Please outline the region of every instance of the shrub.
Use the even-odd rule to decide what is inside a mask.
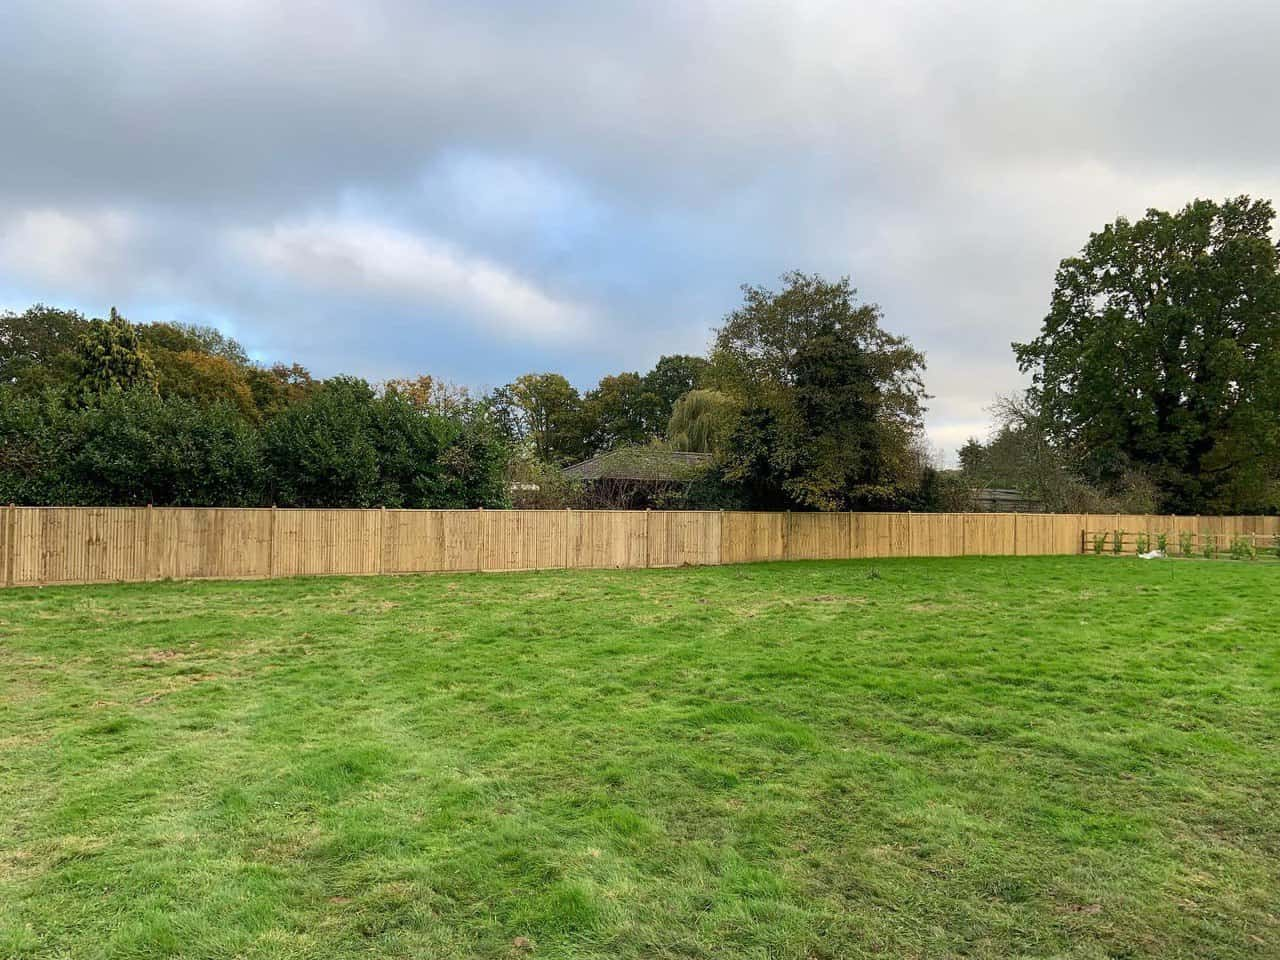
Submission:
[[[1202,532],[1200,536],[1201,538],[1201,552],[1204,558],[1208,559],[1212,559],[1216,556],[1217,550],[1216,538],[1213,534],[1206,532]]]
[[[1192,532],[1183,530],[1179,534],[1179,548],[1182,556],[1187,557],[1193,556],[1195,548],[1195,537]]]
[[[1104,551],[1105,546],[1108,534],[1104,533],[1095,533],[1092,537],[1092,541],[1093,551],[1095,555],[1101,555]]]
[[[1162,532],[1157,534],[1156,543],[1156,549],[1162,553],[1168,553],[1168,537],[1167,533]]]
[[[1250,538],[1238,536],[1231,541],[1230,548],[1230,554],[1233,559],[1242,560],[1249,560],[1256,559],[1256,549]]]
[[[1145,532],[1139,532],[1136,537],[1136,547],[1135,552],[1138,554],[1145,554],[1149,552],[1150,548],[1150,536]]]
[[[506,474],[510,489],[513,506],[518,509],[549,509],[582,508],[584,500],[583,483],[568,477],[557,467],[543,463],[528,455],[514,457],[508,462]]]
[[[0,397],[0,490],[7,500],[29,504],[186,506],[257,505],[262,503],[262,453],[258,435],[231,405],[223,402],[204,404],[180,398],[163,399],[147,388],[108,393],[85,405],[72,407],[53,395],[11,403]]]
[[[510,486],[506,478],[510,451],[493,422],[478,407],[448,415],[433,413],[426,415],[432,432],[440,446],[438,470],[434,477],[423,476],[417,485],[418,503],[426,507],[469,508],[479,507],[499,509],[511,506]]]
[[[1114,555],[1120,555],[1123,550],[1125,531],[1118,529],[1114,531],[1114,536],[1112,544],[1112,551]]]

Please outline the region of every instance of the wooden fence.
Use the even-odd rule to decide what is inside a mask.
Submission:
[[[5,586],[201,578],[265,578],[312,574],[379,574],[445,571],[497,571],[566,568],[626,568],[724,564],[771,560],[934,556],[1080,554],[1085,529],[1176,534],[1183,530],[1229,537],[1238,534],[1280,534],[1280,517],[1179,517],[1054,514],[765,513],[705,511],[495,511],[469,510],[12,507],[0,508],[0,556]]]

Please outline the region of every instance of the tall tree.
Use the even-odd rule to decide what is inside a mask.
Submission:
[[[1092,478],[1108,484],[1134,466],[1157,484],[1163,510],[1185,512],[1238,511],[1274,508],[1280,461],[1280,252],[1270,236],[1275,214],[1271,203],[1242,196],[1219,203],[1198,199],[1174,214],[1152,209],[1137,223],[1121,218],[1092,234],[1079,256],[1061,261],[1049,313],[1036,340],[1013,345],[1021,370],[1033,372],[1031,399],[1044,415],[1054,443],[1074,449]]]
[[[74,352],[89,323],[80,313],[36,304],[19,314],[7,311],[0,312],[0,384],[18,383],[25,388],[36,390],[42,387],[69,383],[75,376]]]
[[[644,377],[644,384],[647,391],[656,396],[663,418],[669,417],[677,401],[686,394],[702,386],[710,365],[706,358],[689,355],[663,355]]]
[[[156,384],[161,397],[175,396],[206,403],[227,400],[247,419],[254,422],[260,420],[264,412],[257,403],[251,382],[256,373],[243,346],[214,328],[189,324],[158,322],[135,326],[143,346],[156,366]]]
[[[190,350],[175,351],[154,348],[150,351],[156,370],[156,387],[161,396],[183,398],[205,403],[228,402],[246,419],[255,423],[260,417],[249,382],[249,368],[240,366],[221,356]]]
[[[761,502],[774,506],[789,503],[821,510],[890,503],[919,479],[911,448],[921,429],[924,357],[905,338],[887,333],[880,327],[881,312],[875,304],[858,303],[848,277],[831,283],[815,275],[794,272],[785,275],[782,292],[746,285],[743,306],[729,315],[717,334],[708,379],[743,404],[743,413],[728,440],[725,477],[750,487]]]
[[[246,369],[246,376],[255,407],[261,420],[269,420],[293,404],[306,400],[320,385],[305,367],[295,362],[289,365],[277,363],[268,367],[252,366]]]
[[[492,392],[486,401],[496,421],[514,444],[528,444],[536,458],[546,463],[566,463],[583,456],[585,449],[583,434],[582,397],[563,375],[552,373],[530,373],[519,377],[513,382]]]
[[[75,348],[78,377],[78,390],[83,401],[91,401],[108,395],[139,389],[155,392],[157,376],[153,361],[143,345],[137,329],[112,307],[108,320],[96,319],[90,322],[82,333]]]
[[[608,450],[623,445],[645,443],[661,434],[667,411],[661,398],[648,389],[646,379],[634,372],[625,372],[615,375],[602,377],[597,387],[587,393],[583,400],[582,414],[585,442],[590,451]]]

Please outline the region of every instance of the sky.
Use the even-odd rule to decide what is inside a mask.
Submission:
[[[1023,385],[1009,342],[1033,338],[1046,312],[1057,263],[1114,218],[1244,193],[1280,200],[1280,94],[1273,63],[1280,36],[1280,5],[1271,0],[880,3],[470,2],[279,0],[4,0],[0,5],[0,308],[19,309],[38,301],[104,316],[112,304],[133,321],[174,320],[212,325],[240,339],[257,359],[299,361],[318,374],[353,373],[373,380],[424,373],[483,389],[529,371],[558,370],[584,390],[606,373],[648,369],[662,353],[703,352],[745,283],[773,285],[790,269],[851,278],[863,299],[880,304],[887,330],[906,335],[928,356],[929,439],[949,459],[968,436],[986,434],[992,400]]]

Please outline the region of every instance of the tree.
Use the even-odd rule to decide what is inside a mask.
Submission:
[[[68,407],[53,392],[31,393],[18,389],[14,384],[0,384],[0,503],[37,504],[77,503],[58,487],[58,472],[65,463],[63,450],[59,448],[59,437],[67,436]]]
[[[422,506],[445,508],[485,508],[498,509],[511,506],[507,477],[510,458],[510,449],[496,426],[482,408],[473,405],[462,415],[431,414],[430,421],[440,446],[439,471],[433,486],[427,489]]]
[[[274,501],[285,505],[345,507],[500,507],[507,504],[503,479],[508,448],[478,406],[466,416],[447,417],[422,410],[395,390],[380,396],[363,380],[339,376],[328,381],[270,421],[264,430],[265,457]]]
[[[667,436],[675,450],[705,453],[719,452],[723,447],[738,415],[738,404],[727,395],[719,391],[696,389],[685,393],[674,405],[667,429]]]
[[[380,456],[389,454],[402,462],[421,451],[425,463],[434,463],[436,450],[433,437],[427,440],[430,449],[416,452],[414,443],[405,437],[399,443],[377,442],[374,426],[375,394],[368,384],[354,378],[335,378],[324,383],[307,398],[287,408],[268,423],[264,433],[265,456],[275,503],[294,506],[360,507],[403,505],[399,495],[387,503],[380,473]]]
[[[501,508],[509,505],[505,475],[510,450],[484,406],[472,399],[464,389],[426,375],[410,380],[392,380],[385,383],[382,396],[375,403],[380,468],[384,487],[383,502],[390,506],[389,497],[397,497],[399,505],[418,508]],[[429,455],[429,445],[434,444],[434,456]]]
[[[1150,481],[1138,472],[1129,470],[1106,490],[1089,481],[1069,450],[1051,442],[1045,418],[1025,394],[998,397],[993,409],[996,425],[986,442],[971,437],[959,451],[961,473],[968,488],[1012,488],[1042,502],[1047,511],[1059,513],[1154,513],[1158,510],[1157,493]]]
[[[496,422],[514,445],[528,444],[535,456],[546,463],[559,464],[570,462],[584,455],[582,397],[563,375],[552,373],[524,374],[513,382],[492,392],[486,401]]]
[[[655,395],[663,418],[670,416],[676,402],[684,395],[702,386],[710,364],[705,358],[689,355],[664,355],[644,377],[644,386],[649,393]]]
[[[147,348],[153,355],[160,350],[179,353],[188,351],[225,360],[238,367],[246,367],[250,365],[248,353],[240,343],[213,327],[193,324],[162,322],[137,325],[138,334]]]
[[[252,422],[258,422],[259,413],[249,382],[248,369],[237,365],[224,357],[190,350],[176,352],[161,348],[151,350],[156,372],[156,387],[161,396],[178,397],[205,403],[226,402],[236,409],[241,416]]]
[[[1269,236],[1275,213],[1270,203],[1242,196],[1220,204],[1198,199],[1174,214],[1152,209],[1135,224],[1122,217],[1091,236],[1079,256],[1061,261],[1048,315],[1037,339],[1013,346],[1021,369],[1033,373],[1031,400],[1044,414],[1050,441],[1075,453],[1090,479],[1110,486],[1133,468],[1148,476],[1160,492],[1160,510],[1175,512],[1240,512],[1276,508],[1280,455],[1280,252]]]
[[[395,394],[404,398],[423,413],[432,413],[447,417],[467,417],[476,409],[476,403],[466,387],[424,374],[414,378],[394,378],[386,380],[381,387],[385,395]]]
[[[645,378],[634,372],[626,372],[615,375],[602,377],[597,387],[587,393],[582,406],[583,438],[589,452],[597,452],[631,444],[643,444],[661,433],[666,414],[662,399],[648,389]]]
[[[991,409],[995,422],[987,440],[970,437],[958,452],[961,472],[973,487],[1016,489],[1049,505],[1058,487],[1070,481],[1071,470],[1064,455],[1049,442],[1044,426],[1044,419],[1023,393],[998,397]]]
[[[708,380],[742,404],[742,413],[729,437],[725,459],[725,478],[746,485],[763,506],[797,505],[820,510],[886,505],[919,482],[911,447],[920,432],[925,395],[922,380],[924,357],[904,338],[887,333],[880,327],[881,312],[875,304],[859,304],[848,278],[831,282],[795,271],[782,277],[786,288],[777,293],[762,287],[744,286],[744,305],[729,315],[717,333]]]
[[[36,304],[19,314],[7,311],[0,312],[0,384],[17,383],[35,392],[44,387],[72,382],[75,374],[73,353],[89,322],[77,312]]]
[[[246,378],[260,420],[269,420],[293,404],[301,402],[311,395],[318,386],[309,371],[297,362],[289,365],[277,363],[267,367],[252,366],[246,369]]]
[[[156,370],[153,362],[143,345],[137,329],[112,308],[108,320],[94,319],[83,331],[75,347],[77,386],[82,401],[90,402],[112,394],[141,389],[156,392]]]

